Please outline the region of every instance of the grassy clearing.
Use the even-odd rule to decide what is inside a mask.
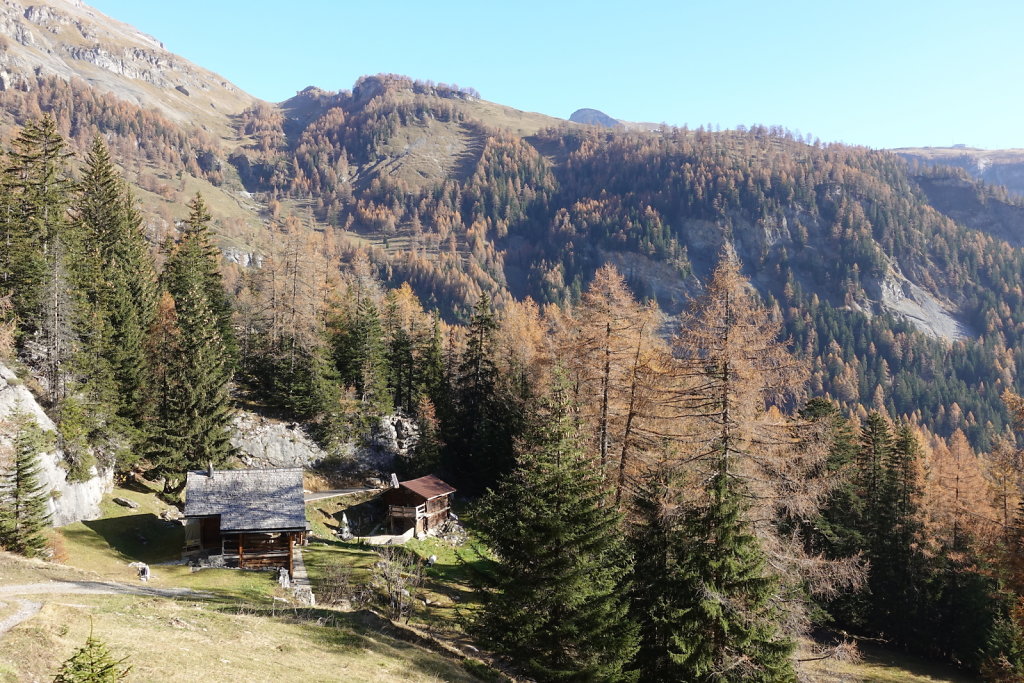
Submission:
[[[801,669],[806,675],[806,679],[815,683],[851,683],[855,682],[890,683],[966,683],[979,680],[953,668],[900,652],[869,645],[861,645],[862,660],[858,662],[839,662],[828,660],[802,663]]]
[[[183,530],[158,518],[165,505],[150,492],[117,489],[113,495],[138,502],[139,509],[124,508],[108,499],[102,504],[103,519],[70,525],[57,531],[66,565],[35,561],[0,552],[0,586],[54,580],[101,579],[135,583],[135,572],[127,563],[142,560],[152,565],[152,587],[188,587],[211,594],[177,599],[114,595],[43,594],[30,597],[45,604],[41,612],[3,636],[0,648],[0,681],[50,680],[62,661],[84,643],[91,623],[96,635],[106,642],[116,657],[129,656],[133,669],[129,680],[147,681],[243,680],[248,681],[479,681],[458,658],[448,657],[409,641],[372,612],[343,613],[327,608],[296,608],[274,599],[281,594],[270,572],[227,570],[192,571],[188,566],[158,564],[179,558]],[[377,557],[372,549],[324,540],[305,553],[311,575],[328,560],[367,569]],[[0,606],[0,616],[14,609],[13,601]]]
[[[471,535],[467,543],[457,548],[436,537],[410,541],[402,547],[425,560],[433,555],[438,559],[433,566],[426,568],[423,592],[429,603],[425,605],[417,600],[417,608],[410,622],[428,626],[430,631],[456,633],[461,613],[477,608],[478,602],[471,586],[471,576],[474,571],[481,571],[488,560],[486,549]],[[349,568],[351,582],[368,583],[372,568],[378,557],[378,548],[355,541],[347,542],[337,539],[336,532],[343,512],[348,515],[354,533],[368,533],[373,524],[368,508],[379,494],[356,495],[317,501],[306,506],[314,537],[304,554],[304,560],[315,591],[317,583],[323,579],[330,564]],[[362,519],[362,529],[357,523]]]
[[[158,514],[167,507],[150,492],[118,489],[114,495],[137,501],[139,509],[124,508],[107,500],[103,504],[104,519],[71,525],[60,530],[66,566],[0,554],[0,585],[56,580],[99,579],[135,582],[135,572],[126,565],[138,559],[153,565],[153,587],[186,587],[208,592],[211,597],[192,597],[175,600],[121,595],[38,595],[30,598],[45,603],[41,612],[0,638],[0,682],[51,679],[59,664],[84,642],[90,623],[116,656],[129,656],[133,669],[130,681],[242,680],[247,681],[469,681],[487,679],[489,672],[415,643],[378,616],[366,611],[345,613],[328,608],[291,608],[274,599],[279,593],[271,573],[230,570],[191,571],[187,566],[157,564],[179,557],[182,528],[161,521]],[[429,604],[418,602],[411,624],[452,645],[467,641],[459,618],[477,607],[470,585],[472,572],[485,570],[489,557],[474,536],[457,549],[436,538],[410,541],[404,548],[424,558],[434,555],[438,561],[427,570],[424,592]],[[303,554],[314,588],[330,564],[347,567],[353,582],[366,582],[377,559],[377,549],[360,543],[339,541],[334,534],[343,511],[353,517],[365,512],[364,523],[371,524],[367,510],[375,494],[320,500],[306,507],[315,538]],[[867,647],[862,663],[810,662],[804,665],[809,680],[824,683],[863,681],[926,683],[959,683],[973,679],[954,670],[896,652]],[[12,601],[0,606],[0,618],[14,610]]]
[[[12,630],[5,638],[0,655],[0,681],[50,680],[60,663],[84,642],[90,628],[107,643],[115,657],[129,656],[133,668],[130,680],[149,681],[239,680],[244,681],[475,681],[461,664],[378,631],[382,626],[366,615],[337,613],[324,610],[299,610],[283,612],[236,610],[212,610],[204,603],[117,596],[62,596],[48,602],[36,617]]]
[[[103,579],[132,583],[136,581],[136,570],[128,565],[137,561],[151,565],[151,587],[180,587],[213,593],[220,602],[246,601],[251,602],[266,602],[271,600],[276,583],[271,572],[206,569],[195,571],[187,565],[179,564],[185,532],[180,524],[160,519],[159,514],[169,507],[151,493],[119,488],[101,504],[102,519],[67,525],[56,532],[62,537],[64,561],[71,566],[86,570]],[[140,504],[138,509],[127,508],[113,502],[112,497],[126,498]]]

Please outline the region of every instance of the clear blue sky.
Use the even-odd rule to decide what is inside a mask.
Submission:
[[[1024,2],[987,0],[725,1],[571,2],[523,0],[486,1],[212,0],[85,0],[97,9],[157,37],[172,51],[218,73],[258,97],[280,102],[309,84],[331,90],[348,89],[360,75],[387,72],[476,88],[484,98],[521,109],[567,118],[577,108],[592,106],[620,119],[691,125],[777,124],[828,140],[880,147],[965,144],[989,148],[1022,147]]]

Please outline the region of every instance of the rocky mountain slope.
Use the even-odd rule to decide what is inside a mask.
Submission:
[[[521,111],[482,99],[478,92],[388,75],[364,77],[349,90],[331,92],[310,86],[282,104],[263,103],[210,72],[168,52],[154,39],[71,0],[1,3],[0,120],[12,124],[50,110],[78,151],[95,132],[105,136],[139,194],[155,242],[172,235],[189,196],[201,190],[211,207],[229,268],[229,284],[284,245],[285,220],[330,245],[339,262],[366,255],[389,285],[409,282],[425,304],[458,321],[483,291],[500,303],[511,297],[558,303],[578,296],[601,263],[613,262],[626,274],[637,295],[657,300],[668,314],[678,313],[702,282],[723,243],[731,241],[745,262],[745,273],[782,318],[797,345],[821,360],[814,390],[868,404],[881,392],[896,414],[958,402],[979,432],[998,428],[1000,387],[1016,381],[1010,369],[1024,363],[1017,342],[1024,328],[1022,206],[1007,194],[933,162],[957,157],[932,151],[899,150],[899,154],[833,145],[811,145],[779,128],[715,132],[642,126],[602,128]],[[961,150],[978,174],[1012,159]]]
[[[958,146],[952,147],[900,148],[893,151],[909,161],[932,166],[940,165],[960,168],[971,178],[993,185],[1003,186],[1016,195],[1024,197],[1024,150],[1017,149],[1003,150],[988,150]]]
[[[254,98],[222,78],[166,50],[157,39],[100,13],[77,0],[4,0],[0,5],[0,32],[6,39],[0,47],[0,85],[4,90],[26,86],[29,76],[56,76],[68,80],[78,77],[93,87],[145,108],[153,108],[176,123],[204,127],[226,134],[230,132],[229,115],[237,114],[255,102]]]

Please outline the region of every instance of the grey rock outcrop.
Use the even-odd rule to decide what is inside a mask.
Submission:
[[[403,458],[412,455],[419,440],[419,431],[413,418],[395,414],[382,417],[365,445],[356,448],[354,454],[357,462],[369,468],[381,471],[391,471],[396,458]]]
[[[250,412],[240,412],[234,420],[231,438],[232,445],[239,450],[239,459],[248,467],[260,468],[283,467],[309,467],[320,463],[327,457],[327,453],[318,446],[299,424],[283,422],[260,416]]]
[[[341,445],[337,452],[327,453],[309,435],[302,424],[277,420],[242,410],[236,415],[232,428],[231,443],[238,451],[238,458],[244,466],[255,468],[298,467],[315,467],[330,458],[349,464],[359,471],[381,473],[393,471],[395,459],[413,456],[420,433],[414,419],[400,415],[388,415],[381,418],[369,438],[361,443],[349,442]]]
[[[34,85],[36,76],[81,79],[94,87],[136,104],[157,109],[167,117],[183,123],[196,121],[212,109],[237,112],[250,105],[252,98],[222,78],[166,50],[160,41],[75,0],[36,2],[29,0],[3,0],[0,4],[0,69],[8,73],[5,87]]]
[[[49,494],[47,505],[53,526],[62,526],[83,520],[98,518],[101,514],[99,504],[105,494],[113,489],[113,471],[99,471],[94,467],[90,468],[90,478],[80,482],[68,482],[63,453],[57,448],[40,456],[41,482]],[[56,432],[56,427],[32,394],[18,379],[15,373],[4,365],[0,365],[0,420],[6,420],[19,410],[29,415],[44,431]],[[10,456],[6,452],[12,437],[8,424],[0,424],[0,462],[7,463]]]

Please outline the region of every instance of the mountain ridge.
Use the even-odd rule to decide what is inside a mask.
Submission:
[[[899,153],[806,142],[776,126],[717,132],[666,127],[600,128],[518,110],[481,99],[477,92],[388,74],[362,77],[350,90],[328,91],[310,85],[282,103],[269,103],[235,91],[217,76],[192,64],[183,71],[206,87],[170,78],[179,57],[160,57],[154,39],[120,28],[108,44],[83,48],[84,35],[101,35],[86,7],[53,1],[45,12],[8,0],[2,25],[10,33],[0,66],[29,69],[0,96],[0,109],[13,124],[50,110],[79,151],[95,131],[105,135],[142,201],[154,243],[174,236],[186,199],[199,190],[209,199],[231,283],[242,282],[245,270],[280,251],[294,228],[329,245],[335,267],[366,258],[388,285],[408,283],[424,303],[453,321],[465,319],[473,302],[485,291],[499,304],[526,297],[555,305],[576,299],[599,266],[610,261],[622,269],[637,296],[658,301],[668,314],[677,314],[698,291],[723,243],[732,242],[745,262],[745,274],[786,324],[786,331],[808,355],[820,357],[813,391],[839,396],[847,407],[870,404],[878,386],[894,416],[957,402],[978,421],[972,434],[989,433],[1005,421],[997,394],[1015,379],[1003,371],[977,368],[1024,363],[1017,342],[1024,306],[1015,289],[1024,269],[1020,249],[1020,207],[1008,197],[946,167],[909,163]],[[40,77],[29,64],[45,54],[78,73]],[[926,356],[942,367],[950,386],[929,386]],[[185,116],[200,103],[203,116],[184,124],[163,111]],[[125,91],[147,106],[112,104]],[[984,395],[963,395],[983,375]],[[997,349],[988,340],[1001,334]]]

